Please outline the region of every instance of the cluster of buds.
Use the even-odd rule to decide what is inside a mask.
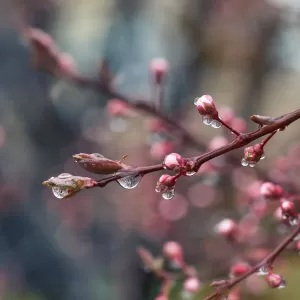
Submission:
[[[253,167],[261,160],[265,158],[264,154],[264,150],[261,144],[258,144],[244,148],[244,157],[241,162],[242,166],[248,166]]]
[[[80,191],[84,189],[91,188],[97,186],[97,181],[87,177],[74,176],[68,173],[62,173],[56,177],[52,177],[49,179],[43,182],[44,185],[49,187],[52,188],[52,191],[55,197],[61,199],[69,198]]]
[[[260,190],[260,195],[264,198],[268,200],[278,200],[283,196],[284,192],[283,188],[279,185],[277,185],[271,182],[265,182],[261,185]]]
[[[172,176],[165,174],[163,174],[159,179],[156,186],[155,190],[157,193],[161,193],[163,198],[167,200],[169,200],[173,198],[175,194],[175,185],[178,177],[176,176]]]
[[[197,172],[194,170],[195,164],[194,160],[182,158],[183,157],[179,154],[175,153],[171,153],[164,158],[163,165],[164,169],[168,170],[173,171],[181,175],[190,176],[192,176]]]
[[[210,95],[204,95],[201,97],[199,97],[194,100],[194,104],[196,105],[198,111],[202,117],[203,123],[214,128],[220,128],[222,125],[220,121],[219,122],[218,112],[213,99]]]

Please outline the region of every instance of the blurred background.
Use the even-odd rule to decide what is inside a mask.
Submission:
[[[145,272],[136,251],[138,246],[143,246],[156,255],[160,254],[163,243],[168,240],[180,241],[185,253],[186,261],[197,268],[203,287],[213,279],[226,278],[231,264],[239,259],[246,250],[259,257],[255,250],[271,249],[286,233],[286,228],[278,226],[265,203],[257,195],[259,180],[268,178],[281,183],[289,191],[296,191],[300,178],[300,150],[295,143],[299,137],[298,123],[293,124],[284,132],[277,135],[266,148],[266,159],[253,169],[243,168],[238,164],[231,166],[226,159],[218,159],[209,164],[194,177],[180,180],[176,187],[176,195],[172,201],[163,200],[154,190],[160,174],[147,175],[135,190],[124,190],[115,182],[102,189],[91,189],[66,200],[58,200],[40,182],[64,172],[76,175],[91,176],[73,161],[72,155],[79,152],[90,153],[98,152],[116,161],[127,153],[126,163],[132,165],[148,165],[160,163],[165,154],[174,151],[186,156],[196,155],[203,151],[177,142],[165,133],[158,135],[150,131],[152,118],[141,112],[133,118],[115,117],[106,107],[110,99],[94,91],[77,87],[63,80],[59,80],[32,68],[30,48],[20,33],[27,26],[39,28],[52,35],[61,50],[73,56],[81,74],[92,77],[97,76],[101,60],[106,59],[115,75],[115,89],[127,95],[152,99],[150,59],[163,56],[170,64],[162,110],[167,115],[174,118],[210,149],[223,142],[213,138],[222,136],[231,139],[222,129],[205,128],[193,104],[193,99],[204,94],[211,94],[224,117],[231,114],[229,107],[236,113],[235,125],[243,131],[256,129],[256,125],[249,121],[249,115],[256,114],[276,116],[299,108],[300,80],[300,2],[296,0],[90,0],[1,0],[0,5],[0,260],[0,299],[80,299],[153,300],[159,291],[159,281],[151,274]],[[299,258],[290,250],[287,258],[276,265],[287,280],[288,287],[281,292],[267,289],[264,281],[253,275],[243,285],[243,299],[299,299]],[[224,218],[233,218],[244,223],[245,236],[237,250],[214,233],[214,225]],[[242,149],[234,152],[238,159],[242,158]],[[194,299],[204,299],[202,293]]]

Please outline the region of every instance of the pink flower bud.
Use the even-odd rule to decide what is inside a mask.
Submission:
[[[260,195],[268,199],[272,200],[276,200],[280,199],[283,195],[284,192],[281,186],[274,184],[270,182],[266,182],[262,184],[260,188]]]
[[[215,229],[217,233],[225,237],[230,238],[234,238],[237,232],[237,223],[230,219],[225,219],[216,225]]]
[[[168,241],[170,242],[166,242],[163,247],[163,255],[171,261],[174,261],[180,265],[182,265],[183,261],[183,252],[182,248],[180,244],[174,241]]]
[[[155,58],[157,59],[152,59],[150,63],[150,69],[153,77],[156,84],[161,84],[162,82],[165,78],[168,72],[169,66],[168,61],[163,58]]]
[[[247,166],[254,167],[257,162],[264,158],[264,152],[263,147],[259,144],[257,144],[253,146],[250,146],[244,149],[244,157],[242,160],[242,164],[243,166]]]
[[[284,200],[282,201],[280,206],[283,214],[290,215],[294,215],[295,213],[295,205],[292,201],[286,200]]]
[[[244,263],[238,263],[234,265],[231,268],[230,273],[230,277],[237,277],[242,275],[246,273],[250,270],[250,266],[248,264]]]
[[[268,284],[271,288],[282,288],[286,287],[286,283],[282,276],[278,274],[273,273],[269,273],[266,277],[266,280]]]
[[[195,104],[200,115],[205,116],[210,116],[213,118],[217,117],[218,115],[218,113],[212,97],[209,95],[204,95],[204,96],[197,98],[194,100],[194,104]]]
[[[200,284],[201,286],[199,279],[195,277],[190,277],[192,278],[189,278],[184,281],[184,285],[183,287],[185,291],[191,294],[194,294],[198,292],[200,288]]]
[[[176,172],[178,172],[180,168],[183,164],[184,162],[181,156],[182,155],[180,155],[176,153],[170,153],[172,154],[167,155],[164,159],[163,165],[165,169],[172,170]]]

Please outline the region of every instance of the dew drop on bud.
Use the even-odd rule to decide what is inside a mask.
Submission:
[[[255,168],[255,164],[251,163],[250,162],[249,167],[253,168],[254,166]]]
[[[265,159],[265,155],[262,155],[260,159],[260,160],[264,160]]]
[[[196,105],[196,106],[201,103],[201,99],[202,98],[198,97],[194,99],[194,105]]]
[[[241,165],[246,167],[246,166],[250,165],[249,164],[245,158],[244,157],[241,161]]]
[[[213,120],[211,123],[211,127],[216,128],[216,129],[220,128],[222,124],[218,121],[217,120]]]
[[[280,289],[282,289],[286,287],[287,285],[285,280],[283,278],[280,284],[277,288]]]
[[[161,192],[161,188],[160,185],[156,185],[155,191],[158,193]]]
[[[206,116],[204,116],[202,120],[203,124],[208,125],[208,126],[212,124],[211,123],[214,121],[210,118],[212,117]]]
[[[292,226],[294,226],[298,225],[299,221],[299,219],[297,218],[292,218],[289,220],[289,224]]]
[[[117,179],[117,181],[120,185],[121,186],[126,189],[132,189],[138,186],[138,185],[141,180],[142,176],[138,174],[134,174],[136,175],[130,175],[123,177],[119,179]]]
[[[67,178],[73,175],[69,174],[70,173],[63,173],[59,175],[58,174],[58,178],[63,179]]]
[[[170,200],[174,197],[175,193],[175,190],[174,189],[170,189],[168,190],[162,194],[162,197],[166,200]]]
[[[267,266],[262,266],[257,272],[256,274],[259,276],[264,276],[268,275],[269,271]]]
[[[62,199],[66,197],[70,194],[69,189],[66,187],[60,187],[56,186],[52,188],[52,191],[55,197],[59,199]],[[63,175],[62,173],[61,175]]]

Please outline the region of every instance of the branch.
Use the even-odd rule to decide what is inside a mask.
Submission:
[[[300,118],[300,108],[290,113],[285,114],[276,120],[273,124],[264,126],[257,130],[249,133],[242,134],[238,136],[231,142],[224,146],[220,148],[195,157],[189,158],[188,159],[196,161],[195,170],[198,171],[202,164],[210,160],[237,149],[241,148],[263,136],[270,134],[272,134],[278,130],[281,130]],[[163,170],[163,165],[161,164],[159,165],[147,166],[132,168],[128,170],[120,172],[115,175],[105,178],[99,181],[98,186],[103,187],[107,184],[123,177],[130,174],[138,173],[142,175],[158,171]]]
[[[294,239],[300,232],[300,222],[295,229],[264,259],[253,267],[246,273],[240,276],[230,280],[224,281],[224,285],[217,291],[205,299],[205,300],[209,300],[218,299],[224,292],[228,291],[236,285],[253,274],[257,272],[260,268],[264,266],[271,267],[273,263],[276,259],[281,253],[290,243],[294,241]]]

